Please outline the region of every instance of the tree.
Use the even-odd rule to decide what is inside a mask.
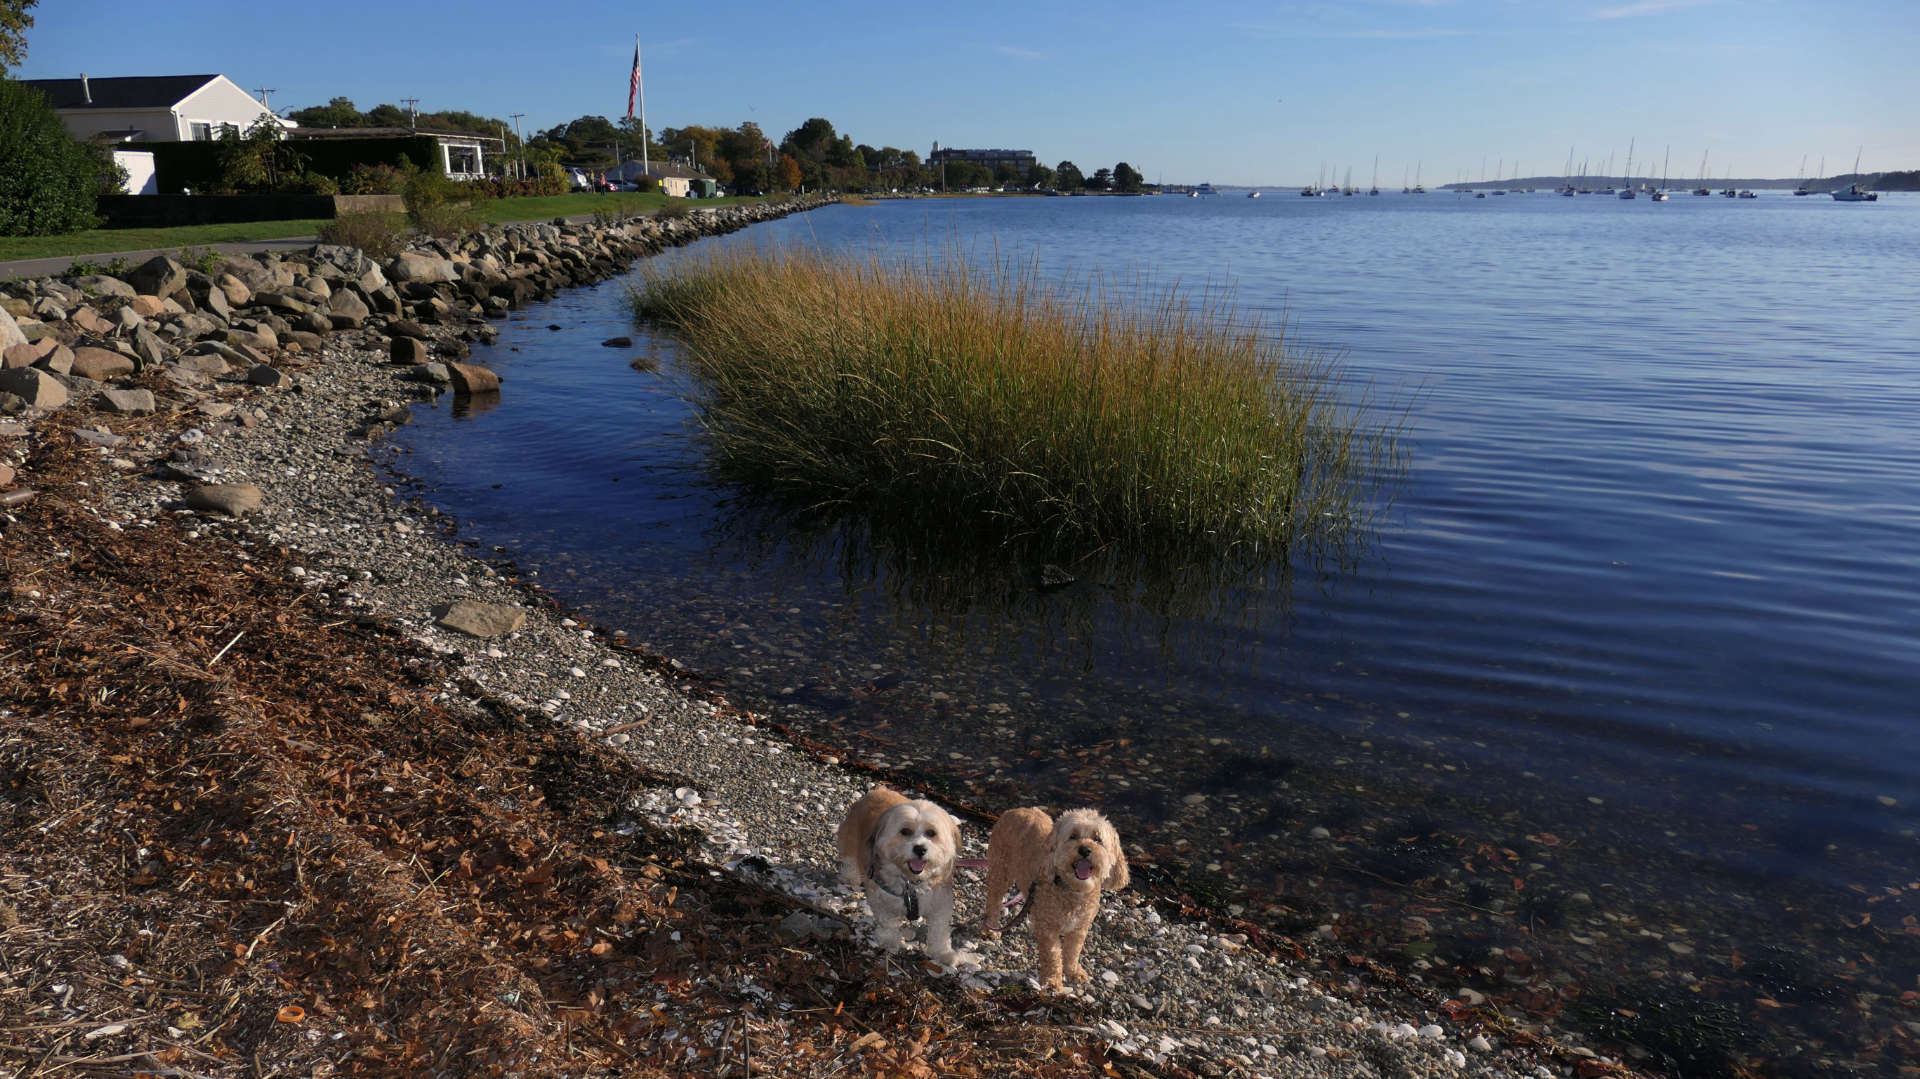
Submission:
[[[385,127],[410,127],[412,122],[410,115],[393,104],[380,104],[365,113],[366,126]]]
[[[1030,186],[1040,189],[1052,188],[1056,185],[1056,171],[1043,165],[1037,163],[1030,168],[1027,176]]]
[[[1085,188],[1092,190],[1109,190],[1112,183],[1112,171],[1104,167],[1099,169],[1090,177],[1085,180]]]
[[[807,120],[798,128],[788,133],[782,141],[781,149],[802,162],[823,163],[836,147],[838,137],[832,124],[824,118],[815,117]]]
[[[1112,182],[1114,190],[1121,192],[1139,192],[1142,188],[1144,177],[1127,163],[1122,161],[1115,166],[1112,172]]]
[[[996,185],[1006,187],[1015,187],[1020,185],[1024,177],[1021,169],[1013,165],[1004,163],[997,166],[993,171],[993,178]]]
[[[791,154],[782,153],[779,159],[777,175],[778,185],[785,190],[798,190],[802,182],[802,172],[800,164]]]
[[[19,63],[25,56],[25,31],[34,24],[34,18],[26,12],[35,5],[38,0],[0,0],[0,75]]]
[[[342,96],[332,98],[326,105],[314,106],[289,112],[287,117],[302,126],[313,127],[339,127],[348,128],[370,126],[366,115],[360,112],[350,99]]]
[[[1065,191],[1078,190],[1085,186],[1085,179],[1080,169],[1071,160],[1062,160],[1055,168],[1055,183],[1058,190]]]
[[[8,79],[0,79],[0,235],[50,235],[94,226],[96,199],[101,192],[102,154],[70,137],[43,93]]]

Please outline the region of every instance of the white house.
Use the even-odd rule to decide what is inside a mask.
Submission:
[[[649,168],[643,170],[641,162],[637,160],[629,160],[608,171],[607,176],[626,182],[635,182],[641,175],[646,175],[657,181],[662,192],[671,197],[689,197],[696,182],[705,181],[710,185],[712,181],[705,174],[688,168],[677,162],[651,162]]]
[[[115,142],[173,142],[214,140],[229,126],[243,133],[262,117],[270,117],[287,129],[296,125],[274,116],[269,108],[222,74],[188,75],[19,80],[26,85],[43,91],[69,133],[78,138],[103,137]]]

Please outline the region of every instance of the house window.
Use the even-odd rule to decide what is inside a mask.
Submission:
[[[478,147],[451,145],[446,148],[448,173],[453,175],[474,174],[480,172]]]
[[[212,141],[212,126],[209,122],[189,122],[190,141]]]

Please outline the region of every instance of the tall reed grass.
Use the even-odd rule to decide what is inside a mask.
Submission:
[[[693,392],[721,474],[809,505],[850,505],[936,535],[984,539],[1065,560],[1108,548],[1127,555],[1283,554],[1292,544],[1349,530],[1365,518],[1371,479],[1398,464],[1392,430],[1335,401],[1334,367],[1326,357],[1292,357],[1264,326],[1234,325],[1224,307],[1191,306],[1175,290],[1127,303],[1093,287],[1048,287],[1030,266],[970,267],[958,258],[906,262],[736,248],[649,273],[632,292],[635,314],[665,324],[687,347],[695,384]]]

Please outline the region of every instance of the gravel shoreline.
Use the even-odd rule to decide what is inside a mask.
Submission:
[[[457,707],[489,696],[531,710],[625,753],[674,784],[628,792],[633,819],[697,832],[704,858],[720,870],[798,898],[815,912],[787,919],[797,947],[813,935],[871,937],[863,901],[835,880],[831,834],[844,807],[874,782],[869,776],[785,742],[667,658],[647,656],[568,616],[506,561],[491,561],[459,543],[452,522],[407,495],[403,459],[377,440],[428,389],[389,360],[383,337],[355,330],[335,335],[303,365],[286,364],[293,383],[275,389],[224,378],[216,393],[237,408],[218,422],[185,428],[188,416],[121,426],[127,441],[100,447],[118,480],[96,494],[101,508],[121,529],[137,529],[181,510],[182,480],[155,478],[142,467],[187,449],[200,480],[257,485],[263,507],[241,519],[196,515],[187,536],[282,547],[297,555],[294,577],[342,615],[383,618],[458,667],[440,697]],[[1163,913],[1163,905],[1138,889],[1109,896],[1083,959],[1096,981],[1073,995],[1091,1027],[1116,1053],[1211,1074],[1274,1076],[1534,1076],[1625,1074],[1609,1059],[1455,1021],[1450,1013],[1359,975],[1270,954],[1230,924]],[[906,964],[902,977],[949,977],[980,993],[1029,982],[1031,950],[1024,931],[993,942],[968,931],[956,939],[982,956],[979,970],[935,973],[930,964]],[[510,634],[482,639],[437,624],[444,607],[465,599],[520,608],[526,621]],[[72,410],[35,421],[25,437],[65,437],[85,416]],[[974,921],[980,906],[981,873],[962,871],[958,920]],[[983,856],[987,829],[975,821],[963,826],[967,856]]]

